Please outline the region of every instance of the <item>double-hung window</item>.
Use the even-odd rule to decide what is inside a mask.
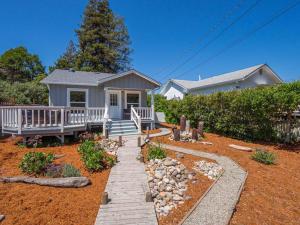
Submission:
[[[127,109],[130,109],[132,105],[134,107],[139,107],[140,105],[140,93],[138,92],[134,93],[128,92],[130,93],[126,93],[126,100],[127,100],[126,102],[127,106],[126,104]]]
[[[87,105],[88,99],[88,90],[86,89],[74,89],[70,88],[69,90],[68,88],[68,106],[71,107],[88,107],[88,103]]]

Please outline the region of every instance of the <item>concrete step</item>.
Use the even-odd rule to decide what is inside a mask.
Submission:
[[[125,126],[116,126],[110,127],[110,130],[116,130],[121,129],[122,130],[131,129],[133,129],[131,128],[136,129],[136,126],[134,125],[127,125]]]
[[[120,136],[133,135],[137,135],[138,133],[138,131],[130,131],[126,132],[122,132],[114,133],[110,133],[109,136]]]

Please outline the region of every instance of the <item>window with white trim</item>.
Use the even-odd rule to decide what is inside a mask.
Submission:
[[[87,91],[85,90],[69,90],[69,106],[72,107],[87,107]]]
[[[127,97],[126,95],[127,101],[127,109],[131,108],[131,106],[135,107],[139,107],[140,97],[139,93],[127,93]]]

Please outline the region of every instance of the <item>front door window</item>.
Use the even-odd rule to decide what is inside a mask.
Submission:
[[[110,94],[110,106],[118,106],[118,94],[114,93]]]

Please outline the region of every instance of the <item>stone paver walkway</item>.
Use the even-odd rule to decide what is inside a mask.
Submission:
[[[153,202],[146,202],[146,192],[150,191],[148,186],[147,177],[144,164],[138,161],[136,158],[140,151],[140,149],[137,145],[137,135],[123,137],[126,144],[118,149],[118,159],[119,161],[111,170],[107,185],[105,190],[108,194],[110,201],[107,205],[101,205],[96,220],[95,225],[158,225]]]
[[[203,152],[164,144],[161,144],[162,147],[172,150],[205,158],[213,159],[214,160],[223,167],[225,171],[221,177],[217,181],[202,199],[192,212],[182,223],[184,225],[227,225],[229,222],[233,213],[233,211],[241,193],[244,183],[247,177],[247,173],[238,165],[234,161],[227,157],[223,156],[215,155],[217,154]]]

